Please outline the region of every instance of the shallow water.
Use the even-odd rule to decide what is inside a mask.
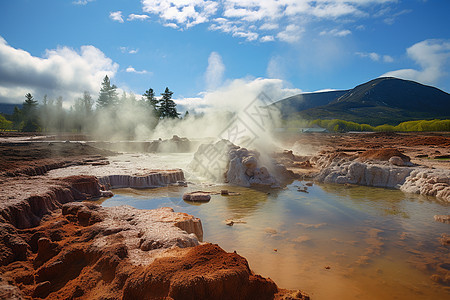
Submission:
[[[450,225],[433,221],[436,214],[450,214],[450,206],[431,198],[405,194],[400,191],[356,186],[330,185],[305,186],[306,182],[295,181],[285,189],[277,191],[263,191],[231,186],[211,186],[169,187],[146,190],[123,189],[114,191],[116,195],[104,201],[103,206],[129,205],[142,209],[150,209],[166,206],[172,207],[177,211],[186,212],[200,218],[203,224],[205,241],[217,243],[227,251],[235,251],[248,259],[251,268],[257,273],[273,279],[280,287],[305,290],[314,299],[450,299],[450,289],[430,279],[433,274],[444,274],[450,267],[449,249],[440,245],[439,237],[443,234],[450,234]],[[238,196],[213,195],[210,202],[194,205],[183,201],[181,197],[184,192],[196,190],[217,191],[225,189],[242,194]],[[245,221],[227,227],[225,219]],[[298,187],[307,187],[308,193],[298,192]]]

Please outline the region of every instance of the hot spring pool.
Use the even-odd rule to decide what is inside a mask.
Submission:
[[[438,241],[442,234],[450,234],[450,225],[434,221],[433,215],[450,214],[450,206],[435,199],[406,194],[400,191],[356,186],[330,185],[315,185],[307,187],[308,193],[298,191],[298,187],[305,187],[307,182],[295,181],[282,190],[261,191],[233,186],[207,186],[171,187],[142,190],[126,189],[114,190],[115,196],[101,202],[106,207],[126,204],[141,209],[152,209],[165,206],[194,215],[202,220],[205,241],[218,244],[227,251],[235,251],[248,259],[251,268],[257,273],[272,279],[282,288],[301,289],[309,293],[312,299],[450,299],[450,287],[438,282],[450,268],[450,251]],[[212,195],[211,201],[203,204],[193,204],[185,202],[181,199],[183,193],[196,190],[217,191],[225,189],[242,194],[238,196]],[[245,221],[227,227],[225,219]]]

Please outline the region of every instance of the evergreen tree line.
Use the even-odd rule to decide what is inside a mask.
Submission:
[[[170,118],[177,119],[181,115],[177,112],[176,104],[172,99],[173,92],[166,88],[158,99],[152,87],[146,91],[139,100],[131,92],[128,96],[125,92],[119,97],[116,85],[111,84],[109,77],[105,76],[101,84],[99,95],[96,102],[86,90],[82,97],[78,98],[69,110],[63,109],[63,100],[61,96],[56,99],[50,99],[45,95],[40,105],[31,93],[27,93],[21,109],[16,106],[12,115],[0,116],[0,130],[14,130],[28,132],[80,132],[89,133],[97,130],[98,125],[107,125],[111,131],[124,131],[129,135],[133,135],[133,130],[140,125],[150,129],[155,127],[160,120]]]

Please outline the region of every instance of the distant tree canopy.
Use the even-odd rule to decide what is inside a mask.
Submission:
[[[75,99],[70,109],[64,108],[64,100],[62,96],[51,98],[45,94],[39,104],[31,93],[27,93],[21,109],[17,105],[11,115],[0,116],[0,130],[34,131],[49,132],[76,132],[91,133],[103,135],[116,135],[125,138],[133,138],[138,135],[149,136],[150,132],[156,127],[161,119],[170,118],[180,118],[175,103],[172,99],[173,92],[166,88],[160,97],[156,97],[154,89],[150,88],[138,99],[135,94],[123,91],[119,98],[117,85],[112,84],[109,77],[105,76],[101,83],[98,99],[94,100],[89,91],[84,91],[79,98]]]
[[[13,128],[13,122],[6,119],[4,116],[0,115],[0,130],[5,131],[5,130],[9,130]]]
[[[326,129],[331,132],[365,131],[370,132],[410,132],[433,131],[450,131],[450,120],[441,120],[437,119],[433,120],[419,120],[403,122],[395,126],[387,124],[377,126],[373,126],[366,124],[360,124],[353,122],[336,119],[328,120],[317,119],[313,121],[296,123],[292,122],[288,123],[287,126],[311,127],[316,125]]]

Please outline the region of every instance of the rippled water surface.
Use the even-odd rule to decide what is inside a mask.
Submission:
[[[450,299],[450,288],[436,282],[450,270],[449,249],[441,245],[439,239],[442,234],[450,234],[450,224],[435,222],[433,216],[437,214],[450,214],[450,206],[433,199],[404,194],[400,191],[356,186],[320,185],[306,186],[307,182],[296,181],[283,190],[262,191],[232,186],[208,186],[168,187],[149,190],[120,189],[114,191],[116,195],[104,201],[102,206],[114,206],[126,204],[141,209],[151,209],[166,206],[172,207],[177,211],[189,213],[202,219],[206,241],[218,244],[227,251],[236,251],[248,259],[251,268],[257,273],[273,279],[280,287],[305,290],[314,299]],[[238,192],[238,196],[213,195],[210,202],[194,205],[183,201],[181,197],[184,192],[196,190],[217,191],[223,189]],[[226,226],[226,218],[244,222]],[[308,194],[297,190],[306,187]]]

